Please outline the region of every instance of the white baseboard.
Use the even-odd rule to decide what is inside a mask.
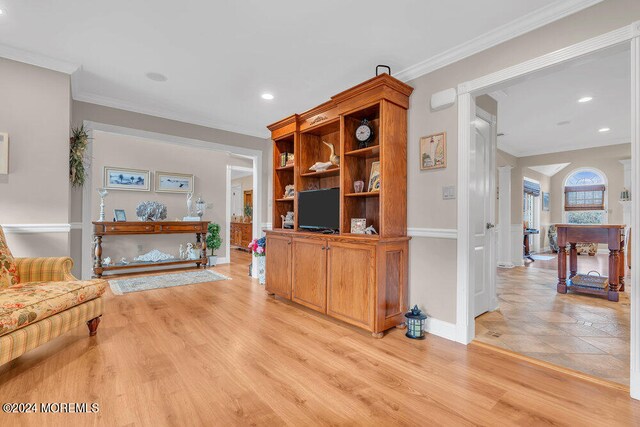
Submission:
[[[71,224],[66,223],[60,223],[58,224],[2,224],[2,227],[5,233],[10,234],[21,234],[44,233],[69,233],[72,227]]]
[[[513,263],[509,262],[498,262],[497,265],[499,268],[503,268],[510,269],[515,267],[515,265]]]
[[[428,317],[426,321],[425,327],[425,331],[429,333],[452,341],[456,341],[456,325],[454,324],[430,317]]]

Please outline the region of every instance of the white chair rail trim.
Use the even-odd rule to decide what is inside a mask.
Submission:
[[[45,233],[69,233],[72,228],[80,228],[74,226],[78,223],[71,224],[67,223],[56,223],[52,224],[2,224],[2,227],[5,233],[10,234],[22,234]]]
[[[449,229],[427,228],[411,228],[411,227],[407,229],[408,236],[413,237],[441,238],[442,239],[457,239],[458,233],[456,229]]]

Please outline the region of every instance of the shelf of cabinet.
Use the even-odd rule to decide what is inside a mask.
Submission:
[[[333,168],[322,171],[318,171],[302,173],[300,176],[305,177],[319,177],[336,176],[340,174],[340,169],[338,166],[337,168]]]
[[[277,166],[276,171],[292,171],[294,169],[294,165],[293,164],[286,166],[282,167],[278,167]]]
[[[379,156],[380,148],[379,144],[378,145],[370,146],[365,148],[349,151],[344,154],[345,156],[356,157],[363,157],[363,158]]]
[[[381,192],[361,192],[359,193],[348,193],[343,196],[347,197],[379,197],[380,193]]]
[[[279,202],[293,202],[294,200],[294,198],[279,198],[281,199],[277,199],[274,201]]]

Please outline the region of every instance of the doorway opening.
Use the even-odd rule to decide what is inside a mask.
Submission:
[[[469,215],[469,259],[474,321],[472,327],[475,340],[570,370],[628,387],[631,373],[631,285],[630,259],[625,259],[634,213],[631,209],[633,120],[629,91],[632,86],[630,45],[626,43],[584,55],[513,79],[488,86],[473,93],[471,100],[475,106],[469,149],[469,200],[473,210]],[[478,111],[496,110],[497,125],[495,146],[481,131],[486,127],[479,118]],[[495,207],[482,214],[476,208],[489,199]],[[484,184],[499,176],[497,184],[486,192]],[[478,153],[493,153],[495,157],[480,162]],[[495,246],[498,259],[490,257]]]
[[[248,247],[253,238],[253,202],[254,188],[253,169],[237,166],[229,166],[229,173],[230,175],[228,193],[230,194],[229,235],[230,259],[231,263],[240,262],[247,259],[246,255],[249,251]]]

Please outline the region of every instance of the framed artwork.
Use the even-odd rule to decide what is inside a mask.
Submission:
[[[420,170],[432,170],[446,167],[447,158],[446,153],[446,132],[439,133],[420,138]]]
[[[365,234],[366,224],[366,218],[352,218],[351,221],[351,233],[354,234]]]
[[[380,181],[380,161],[376,161],[372,163],[369,181],[368,190],[370,192],[376,192],[380,191],[381,182]]]
[[[183,174],[155,171],[156,183],[155,192],[181,193],[189,193],[194,191],[194,175],[190,174]]]
[[[8,174],[9,168],[9,150],[8,146],[9,142],[9,137],[8,133],[0,133],[0,174]]]
[[[549,211],[550,209],[550,193],[548,192],[542,192],[542,210],[545,211]]]
[[[117,222],[126,222],[126,214],[125,210],[121,209],[115,209],[114,212],[114,220]]]
[[[104,166],[104,180],[103,187],[109,189],[139,191],[150,191],[150,171],[146,170],[140,170]]]

